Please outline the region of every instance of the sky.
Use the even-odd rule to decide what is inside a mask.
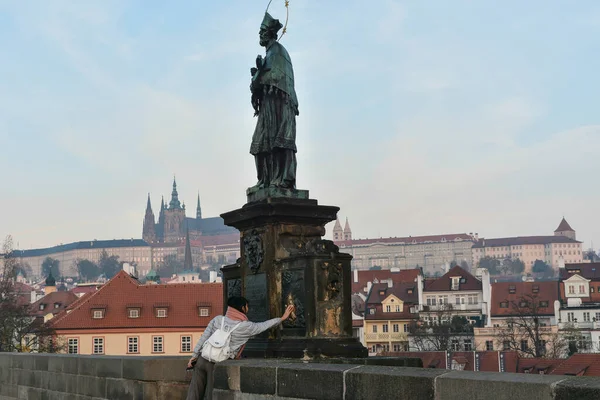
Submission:
[[[281,40],[293,60],[300,114],[297,119],[298,187],[323,204],[339,206],[342,223],[347,216],[355,238],[478,232],[483,237],[551,235],[564,215],[586,247],[600,248],[600,226],[598,222],[600,150],[600,76],[600,1],[437,1],[291,0],[287,33]],[[254,161],[248,150],[255,123],[249,92],[250,67],[264,50],[258,44],[258,31],[267,1],[55,0],[0,0],[0,166],[0,237],[11,234],[20,248],[37,248],[83,240],[140,237],[148,192],[156,213],[163,195],[168,199],[174,174],[177,178],[180,199],[188,204],[188,216],[195,215],[196,195],[200,194],[204,216],[216,216],[245,204],[245,189],[255,183]],[[274,0],[269,11],[274,17],[285,21],[284,0]]]

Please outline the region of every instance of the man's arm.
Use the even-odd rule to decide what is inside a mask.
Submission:
[[[202,347],[205,342],[214,332],[215,328],[214,328],[216,317],[210,321],[210,322],[205,330],[202,335],[197,342],[196,346],[194,347],[192,359],[196,359],[199,357]]]

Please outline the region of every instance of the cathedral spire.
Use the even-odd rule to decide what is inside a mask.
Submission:
[[[333,230],[333,239],[334,241],[338,241],[343,240],[343,231],[338,217],[336,220]]]
[[[185,271],[189,271],[193,270],[193,265],[192,260],[191,249],[189,233],[189,229],[186,229],[186,237],[185,252],[184,265],[183,267]]]
[[[162,212],[165,208],[164,196],[165,195],[161,196],[161,208],[160,212]]]
[[[144,220],[143,227],[143,234],[142,236],[145,241],[150,243],[156,241],[155,217],[152,210],[150,197],[150,193],[148,193],[147,204]]]
[[[344,240],[352,240],[352,233],[347,216],[346,219],[344,230],[343,229]]]
[[[172,209],[178,209],[182,207],[178,198],[177,186],[176,181],[174,176],[173,184],[173,188],[171,196],[171,200],[169,204],[169,208]]]
[[[196,219],[202,219],[202,215],[200,201],[200,196],[198,192],[197,204],[196,217]]]

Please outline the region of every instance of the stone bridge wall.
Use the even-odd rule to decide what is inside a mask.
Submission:
[[[242,360],[220,363],[215,372],[214,400],[274,400],[281,399],[364,400],[404,398],[418,400],[491,400],[593,400],[600,399],[600,378],[594,378],[501,373],[465,372],[394,366],[389,365],[415,365],[410,359],[403,363],[390,361],[387,365],[359,365],[350,360],[346,363],[304,363],[300,361],[254,360]],[[186,357],[125,357],[0,353],[0,400],[27,399],[68,400],[127,400],[131,399],[164,400],[185,399],[190,376],[185,371]]]

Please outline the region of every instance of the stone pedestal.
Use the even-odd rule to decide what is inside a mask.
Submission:
[[[339,207],[318,205],[317,201],[307,199],[308,191],[298,191],[301,195],[293,197],[268,197],[249,202],[241,208],[221,215],[227,225],[237,228],[240,232],[241,258],[234,264],[223,267],[225,301],[230,295],[242,295],[249,300],[249,319],[257,322],[281,316],[287,304],[295,304],[296,313],[281,326],[247,343],[243,354],[247,357],[274,357],[311,358],[323,356],[365,357],[368,351],[352,336],[350,255],[342,253],[331,241],[321,239],[325,232],[325,224],[336,219]],[[249,193],[249,198],[260,198],[259,193]]]

